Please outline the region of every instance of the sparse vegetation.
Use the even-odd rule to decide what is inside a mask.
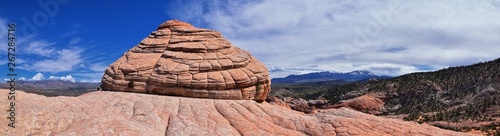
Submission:
[[[452,67],[433,72],[424,72],[407,74],[394,78],[375,81],[359,82],[338,86],[333,86],[323,93],[324,97],[329,100],[332,104],[369,93],[381,93],[385,95],[385,111],[380,115],[407,115],[403,120],[416,121],[422,123],[426,122],[443,121],[454,123],[459,123],[465,121],[488,122],[493,122],[500,119],[500,115],[493,111],[500,111],[500,71],[500,58],[489,62],[483,62],[468,66]],[[494,128],[483,126],[482,130],[490,132]],[[452,128],[452,130],[460,130],[465,128]]]
[[[129,81],[128,86],[128,88],[134,88],[134,81]]]
[[[260,82],[258,82],[255,84],[256,90],[256,92],[260,92],[261,90],[261,86]]]
[[[314,99],[318,98],[319,97],[326,91],[333,86],[333,87],[349,83],[351,83],[352,82],[341,80],[336,80],[334,81],[317,82],[307,83],[273,83],[271,86],[271,92],[270,96],[287,97],[298,98],[302,98],[307,100]],[[286,92],[279,92],[281,91],[288,91]]]

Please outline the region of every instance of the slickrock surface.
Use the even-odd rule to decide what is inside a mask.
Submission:
[[[125,91],[181,96],[199,98],[228,99],[250,99],[264,101],[270,90],[270,80],[267,68],[260,62],[255,59],[250,53],[232,45],[218,31],[196,28],[187,23],[175,20],[170,20],[162,24],[147,37],[107,68],[102,80],[104,90]]]
[[[142,135],[146,136],[175,135],[299,135],[335,136],[362,135],[447,135],[459,136],[467,134],[444,130],[432,126],[392,119],[388,119],[362,113],[345,108],[324,110],[314,114],[306,114],[264,102],[260,103],[248,100],[237,100],[203,99],[133,93],[102,91],[88,93],[77,97],[48,97],[16,91],[16,129],[7,127],[8,120],[5,116],[0,118],[0,135],[118,135]],[[8,101],[0,101],[0,110],[5,112],[9,106]],[[0,89],[0,98],[7,98],[8,90]]]

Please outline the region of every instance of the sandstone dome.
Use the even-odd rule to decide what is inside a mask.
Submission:
[[[102,81],[102,90],[145,93],[180,96],[198,98],[227,99],[245,99],[263,101],[270,91],[270,79],[267,68],[247,51],[234,46],[217,31],[199,28],[194,27],[188,23],[183,22],[176,20],[171,20],[163,23],[154,31],[137,45],[128,51],[120,58],[106,69]]]

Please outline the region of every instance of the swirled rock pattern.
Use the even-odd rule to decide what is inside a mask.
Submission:
[[[104,90],[147,93],[181,96],[199,98],[228,99],[252,99],[261,101],[265,99],[270,90],[270,81],[267,69],[264,65],[253,57],[250,53],[232,45],[219,32],[212,30],[196,28],[187,23],[175,20],[171,20],[163,23],[147,37],[107,68],[102,79],[102,86]]]
[[[239,100],[203,99],[133,93],[102,91],[88,93],[77,97],[48,97],[16,91],[15,109],[16,113],[16,121],[15,128],[8,127],[9,119],[4,116],[0,118],[0,135],[10,136],[33,135],[102,135],[107,136],[122,135],[126,136],[195,135],[221,135],[225,136],[238,135],[288,135],[339,136],[400,135],[457,136],[470,134],[461,133],[448,130],[444,130],[428,125],[394,119],[389,119],[366,114],[346,108],[321,110],[313,114],[306,114],[276,105],[272,105],[266,102],[259,103],[255,101]],[[0,101],[0,110],[6,112],[9,108],[9,101]],[[9,90],[0,89],[0,98],[7,98]]]

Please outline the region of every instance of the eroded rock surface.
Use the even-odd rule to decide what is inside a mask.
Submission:
[[[324,99],[308,100],[307,101],[301,98],[299,98],[285,97],[281,99],[273,96],[269,96],[266,98],[266,102],[276,105],[286,107],[294,110],[299,111],[306,113],[313,113],[317,112],[317,107],[323,108],[321,107],[323,106],[328,105],[329,100]]]
[[[254,101],[244,100],[203,99],[133,93],[127,93],[104,91],[92,92],[76,97],[48,97],[16,91],[16,128],[9,128],[5,123],[10,122],[4,117],[0,118],[0,135],[118,135],[142,135],[146,136],[173,135],[298,135],[332,136],[365,135],[451,135],[455,136],[467,134],[440,129],[436,127],[393,119],[388,119],[366,114],[346,108],[322,110],[314,114],[306,114],[291,110],[285,107],[270,104],[266,102],[260,103]],[[0,101],[0,111],[7,111],[9,101]],[[8,90],[2,89],[0,93],[0,98],[7,98]]]
[[[232,45],[218,31],[196,28],[187,23],[175,20],[171,20],[163,23],[147,37],[107,68],[102,80],[104,90],[147,93],[181,96],[199,98],[228,99],[251,99],[264,101],[270,90],[270,80],[267,68],[260,62],[255,59],[250,53]]]
[[[378,97],[383,97],[378,94],[367,94],[365,95],[364,95],[347,100],[339,102],[339,103],[331,105],[326,105],[321,108],[323,108],[327,109],[332,108],[337,108],[344,107],[371,114],[381,114],[383,110],[384,102],[383,100]]]

